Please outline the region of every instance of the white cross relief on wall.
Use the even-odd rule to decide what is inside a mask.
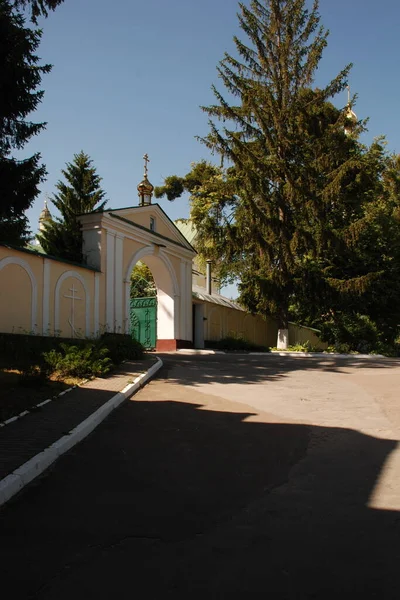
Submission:
[[[82,300],[82,298],[77,296],[76,295],[77,291],[74,286],[74,283],[71,289],[70,287],[69,290],[71,293],[70,295],[64,294],[64,298],[70,299],[71,301],[71,305],[70,316],[68,320],[68,322],[71,328],[71,337],[74,338],[78,335],[77,334],[75,327],[75,301],[78,300]]]

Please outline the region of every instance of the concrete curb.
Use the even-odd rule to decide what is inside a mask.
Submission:
[[[205,355],[224,354],[235,356],[260,356],[269,357],[273,356],[286,357],[315,357],[330,358],[330,357],[337,358],[366,359],[389,358],[378,354],[373,355],[369,354],[348,354],[316,352],[315,353],[282,351],[273,350],[269,352],[243,352],[215,350],[189,349],[180,349],[176,351],[183,354]]]
[[[73,429],[69,434],[64,436],[43,451],[39,453],[20,467],[0,481],[0,507],[9,500],[25,486],[42,473],[59,457],[81,441],[90,433],[116,408],[127,398],[140,388],[164,365],[160,358],[156,357],[157,362],[145,373],[141,374],[134,380],[132,384],[128,384],[124,389],[116,394],[108,401]]]

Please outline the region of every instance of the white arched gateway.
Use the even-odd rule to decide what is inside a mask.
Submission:
[[[192,262],[195,252],[193,248],[157,203],[135,207],[95,212],[81,216],[83,236],[83,251],[87,264],[101,272],[99,295],[99,319],[100,329],[115,332],[130,332],[130,277],[133,268],[139,260],[144,262],[151,270],[157,289],[157,350],[171,350],[192,345]]]

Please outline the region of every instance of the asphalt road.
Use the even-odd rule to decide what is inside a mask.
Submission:
[[[398,599],[400,595],[400,465],[398,446],[400,427],[400,361],[390,360],[353,360],[277,357],[164,355],[164,366],[157,378],[112,414],[97,430],[0,511],[0,586],[2,598],[44,600],[130,598],[239,598],[306,599],[361,598]]]

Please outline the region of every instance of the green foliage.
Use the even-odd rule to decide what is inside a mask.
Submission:
[[[329,100],[345,88],[350,67],[346,68],[322,89],[312,88],[314,74],[327,42],[327,34],[319,24],[318,0],[309,11],[304,1],[251,0],[248,7],[240,3],[239,21],[247,42],[234,38],[237,52],[235,57],[226,54],[218,68],[219,77],[229,95],[227,100],[215,87],[216,105],[203,108],[210,118],[210,133],[202,142],[222,159],[220,168],[200,162],[182,180],[183,188],[191,193],[191,217],[198,233],[195,247],[200,254],[218,264],[221,278],[236,277],[239,281],[240,303],[252,312],[270,315],[276,319],[280,328],[286,328],[290,318],[318,328],[334,314],[366,314],[379,328],[383,342],[391,344],[398,333],[400,312],[400,157],[388,157],[383,139],[378,139],[369,147],[362,146],[358,138],[366,123],[347,123],[348,106],[338,110]],[[185,184],[192,174],[194,185]]]
[[[115,366],[126,360],[139,360],[143,358],[144,353],[144,349],[141,343],[134,339],[130,335],[109,333],[104,333],[101,337],[99,341],[100,344],[107,348],[110,358]]]
[[[106,347],[101,347],[91,342],[87,342],[84,347],[80,347],[65,343],[60,343],[60,351],[52,350],[44,354],[44,359],[51,369],[63,377],[67,376],[78,377],[98,377],[106,375],[112,369],[112,361],[107,355],[110,353]]]
[[[201,141],[235,167],[224,178],[236,187],[236,196],[230,212],[223,220],[228,257],[240,274],[241,302],[252,311],[270,314],[277,319],[279,327],[286,328],[289,316],[288,307],[295,278],[302,276],[304,255],[317,256],[327,249],[334,234],[334,222],[340,214],[346,215],[347,182],[350,171],[357,165],[351,154],[355,142],[344,134],[344,114],[327,101],[344,88],[350,67],[346,68],[323,89],[310,90],[314,75],[327,42],[327,34],[319,24],[318,1],[309,12],[303,1],[289,0],[283,4],[272,0],[254,1],[247,7],[240,4],[239,22],[248,39],[247,45],[235,37],[238,59],[226,54],[217,70],[226,90],[237,100],[237,104],[227,102],[214,86],[217,105],[203,108],[210,118],[210,134]]]
[[[295,352],[306,352],[308,353],[319,352],[323,351],[318,346],[314,346],[312,343],[307,340],[306,342],[296,344],[288,346],[288,351]]]
[[[37,108],[43,97],[44,92],[37,89],[40,85],[43,74],[50,73],[51,65],[38,65],[39,59],[35,52],[40,44],[41,30],[33,30],[25,27],[25,21],[22,15],[13,11],[14,3],[4,0],[0,0],[0,185],[0,241],[16,245],[24,245],[29,238],[28,221],[25,212],[32,204],[39,192],[39,184],[45,179],[46,171],[44,165],[40,165],[40,153],[24,159],[13,157],[12,152],[21,151],[30,138],[44,129],[46,123],[34,123],[27,119],[28,115]]]
[[[204,266],[208,258],[213,261],[213,274],[224,284],[232,282],[235,278],[234,260],[230,252],[230,246],[226,244],[230,230],[228,226],[223,227],[222,223],[225,217],[229,221],[229,212],[235,202],[235,183],[232,169],[226,170],[215,166],[204,160],[197,163],[193,163],[190,171],[183,177],[172,176],[165,179],[165,185],[155,189],[157,197],[167,196],[171,200],[177,198],[184,192],[190,193],[191,213],[191,219],[196,226],[197,232],[194,244],[199,254],[199,262]],[[180,180],[176,185],[177,194],[171,194],[170,180]]]
[[[140,261],[138,261],[133,270],[132,269],[131,280],[130,297],[132,298],[153,297],[157,295],[157,290],[151,271],[145,264]]]
[[[351,315],[344,313],[325,321],[321,326],[321,339],[330,345],[330,349],[339,352],[379,353],[392,355],[396,355],[397,351],[396,343],[393,339],[389,344],[380,328],[368,315],[356,314]]]
[[[155,198],[159,199],[166,196],[168,200],[172,201],[181,196],[185,189],[183,179],[179,177],[173,175],[165,178],[164,182],[164,186],[160,187],[155,187],[154,194]]]
[[[38,16],[48,17],[48,10],[55,10],[55,8],[61,4],[65,0],[10,0],[12,5],[17,9],[21,9],[30,8],[31,12],[31,19],[33,23],[37,23]]]
[[[217,341],[206,341],[205,344],[207,348],[209,348],[227,351],[264,352],[269,352],[269,348],[265,346],[261,346],[248,341],[242,336],[231,335]]]
[[[338,198],[356,164],[351,155],[355,141],[344,133],[345,112],[336,109],[327,100],[344,89],[350,66],[346,68],[323,89],[311,90],[314,75],[326,44],[327,34],[319,24],[318,1],[309,12],[302,0],[288,0],[284,3],[267,0],[252,0],[248,7],[240,3],[239,24],[247,38],[247,44],[234,37],[238,57],[226,54],[216,70],[229,96],[229,101],[214,87],[216,105],[202,108],[209,116],[210,134],[201,141],[229,167],[218,167],[198,163],[192,170],[208,171],[203,178],[193,178],[191,216],[199,233],[200,251],[220,263],[223,272],[240,278],[241,303],[252,311],[271,315],[277,319],[280,327],[286,327],[289,316],[288,304],[293,291],[293,279],[303,271],[302,258],[310,253],[319,254],[327,247],[329,232],[324,218],[334,205],[332,198]],[[343,200],[333,216],[347,213]]]
[[[31,380],[39,382],[50,375],[53,369],[59,371],[64,376],[73,376],[86,377],[103,375],[114,366],[118,365],[124,360],[138,360],[142,358],[144,350],[140,343],[133,339],[128,335],[104,333],[98,340],[77,339],[68,340],[57,337],[0,333],[0,369],[16,369],[20,370],[25,381]]]
[[[51,199],[61,215],[61,219],[46,221],[44,231],[36,237],[46,253],[58,257],[75,262],[83,263],[82,244],[82,234],[78,216],[96,210],[100,211],[104,209],[106,202],[105,193],[100,186],[101,178],[97,175],[96,170],[92,165],[93,161],[82,150],[79,154],[75,154],[73,162],[67,164],[67,168],[62,173],[67,183],[59,180],[56,186],[58,191]]]

